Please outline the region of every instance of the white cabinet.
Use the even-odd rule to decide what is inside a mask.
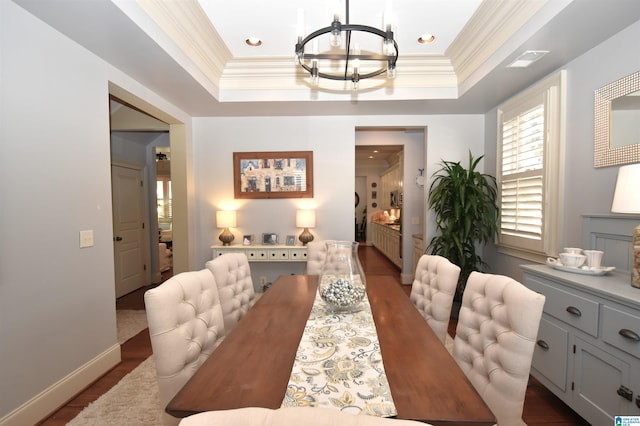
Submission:
[[[530,373],[591,424],[609,424],[616,415],[640,416],[640,290],[631,287],[629,275],[615,274],[600,276],[590,276],[557,271],[544,265],[522,266],[524,273],[523,283],[529,288],[545,295],[546,299]]]
[[[307,246],[295,246],[277,245],[269,246],[261,245],[255,246],[233,245],[226,246],[220,245],[211,246],[213,258],[229,252],[244,253],[250,262],[306,262],[307,258]]]
[[[398,229],[393,228],[388,225],[373,222],[371,225],[372,233],[372,244],[397,266],[402,268],[402,259],[400,255],[400,233]]]

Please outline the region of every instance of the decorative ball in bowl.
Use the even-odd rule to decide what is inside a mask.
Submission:
[[[320,283],[318,289],[321,298],[327,305],[332,312],[346,312],[354,310],[360,303],[364,297],[366,290],[364,285],[360,280],[347,277],[325,276],[320,276]]]
[[[559,255],[562,265],[569,267],[574,267],[578,268],[584,264],[586,257],[585,255],[572,253],[560,253]]]

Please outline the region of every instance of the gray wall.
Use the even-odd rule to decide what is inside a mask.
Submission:
[[[640,40],[640,21],[563,67],[567,72],[567,105],[565,161],[561,172],[565,187],[564,194],[561,198],[563,212],[559,227],[559,247],[580,247],[582,243],[582,214],[610,214],[618,167],[593,168],[594,144],[594,91],[611,82],[640,70],[640,56],[638,52],[638,40]],[[495,247],[488,247],[485,251],[486,260],[492,267],[492,271],[521,279],[522,275],[518,265],[531,262],[498,253]],[[497,120],[495,108],[485,115],[485,135],[486,171],[495,175],[496,142]]]

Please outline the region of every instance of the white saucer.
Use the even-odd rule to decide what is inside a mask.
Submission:
[[[596,276],[603,275],[611,271],[615,270],[615,267],[605,267],[603,266],[599,268],[590,268],[586,266],[580,267],[572,267],[563,265],[559,260],[554,261],[556,262],[547,261],[547,265],[555,269],[563,271],[568,272],[587,275],[592,275]]]

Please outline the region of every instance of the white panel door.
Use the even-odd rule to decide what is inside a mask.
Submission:
[[[113,165],[112,170],[113,224],[116,298],[129,293],[145,285],[147,280],[145,260],[146,256],[145,235],[143,170]]]

